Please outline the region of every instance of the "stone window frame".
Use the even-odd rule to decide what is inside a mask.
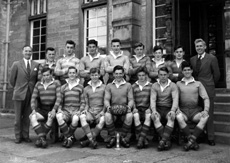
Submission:
[[[81,7],[83,14],[83,27],[84,31],[83,40],[83,52],[84,56],[86,55],[87,51],[87,46],[86,48],[87,40],[88,40],[86,34],[87,36],[87,23],[86,19],[87,15],[87,11],[91,10],[92,9],[98,8],[105,7],[106,11],[106,23],[105,28],[106,26],[105,45],[106,43],[105,47],[104,47],[100,49],[100,41],[96,38],[91,38],[98,41],[99,52],[104,52],[103,55],[106,55],[108,47],[108,18],[108,13],[107,0],[84,0],[82,5]],[[97,37],[96,35],[95,37]]]
[[[158,38],[157,40],[156,35],[157,37],[156,30],[159,29],[166,29],[166,25],[163,27],[164,26],[160,27],[156,27],[156,19],[159,18],[165,17],[166,19],[167,15],[166,14],[164,15],[156,16],[156,8],[159,7],[166,6],[166,4],[164,4],[156,5],[156,1],[153,1],[152,5],[153,21],[153,36],[152,34],[153,38],[153,47],[157,45],[162,46],[163,50],[163,54],[166,54],[166,51],[164,45],[164,41],[165,43],[167,38],[166,37],[162,38]]]
[[[33,49],[32,59],[38,61],[42,61],[46,58],[45,53],[46,46],[47,40],[47,6],[48,0],[29,0],[30,12],[28,20],[29,20],[30,30],[30,44]],[[35,7],[34,3],[38,4]],[[33,41],[37,40],[36,43]],[[39,56],[34,56],[37,55]],[[36,32],[36,36],[35,34]]]

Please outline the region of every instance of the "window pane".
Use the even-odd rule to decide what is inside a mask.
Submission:
[[[164,36],[166,32],[166,28],[162,28],[164,29],[156,29],[156,39],[161,38],[165,38],[165,36]]]
[[[39,53],[33,53],[33,57],[32,55],[33,60],[38,60],[39,58]]]
[[[90,9],[88,12],[88,18],[92,18],[96,17],[96,9]]]
[[[47,34],[46,33],[46,28],[43,27],[41,30],[41,35]]]
[[[97,37],[98,45],[99,46],[106,46],[106,36],[100,36],[102,37]]]
[[[45,52],[41,52],[40,59],[45,59]]]
[[[156,2],[156,5],[166,4],[165,3],[166,0],[156,0],[155,4]]]
[[[165,27],[166,26],[165,21],[165,17],[159,17],[161,18],[156,18],[156,28],[161,27]]]
[[[34,21],[34,28],[36,28],[40,27],[40,20],[36,21]]]
[[[44,51],[45,51],[46,47],[46,44],[41,44],[41,49],[39,50]]]
[[[42,36],[41,37],[41,43],[45,43],[46,41],[46,35]]]
[[[46,19],[43,19],[42,22],[42,27],[46,26]]]
[[[100,17],[102,18],[98,18],[97,21],[97,26],[106,26],[107,25],[106,22],[106,17]]]
[[[33,45],[33,52],[38,52],[39,50],[39,44],[35,45]]]
[[[104,7],[100,8],[98,8],[97,13],[97,15],[98,17],[105,16],[107,15],[106,10],[106,8]]]
[[[90,19],[88,20],[89,26],[88,25],[89,29],[91,27],[96,27],[97,26],[96,22],[96,18],[92,19]]]
[[[38,38],[40,37],[33,37],[33,44],[38,44],[40,39]]]
[[[99,36],[106,35],[107,31],[106,30],[106,26],[102,27],[98,27],[97,30],[97,35]]]
[[[97,28],[90,28],[89,31],[89,36],[88,37],[98,36],[97,35]]]
[[[38,36],[40,33],[40,29],[38,28],[39,29],[34,29],[33,32],[33,36]]]
[[[160,7],[156,7],[156,16],[166,15],[166,11],[165,6],[158,6]]]
[[[34,9],[34,15],[37,15],[37,0],[34,0],[34,7],[33,5]]]

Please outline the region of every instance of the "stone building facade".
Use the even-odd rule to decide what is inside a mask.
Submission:
[[[173,47],[179,44],[185,47],[186,53],[185,59],[188,59],[195,54],[194,43],[195,38],[202,38],[207,42],[208,46],[207,51],[214,53],[217,57],[220,64],[222,77],[217,87],[226,88],[230,88],[230,27],[230,4],[229,0],[70,0],[66,1],[56,0],[11,0],[10,9],[10,26],[8,64],[7,68],[4,63],[5,57],[5,43],[4,45],[6,26],[6,0],[0,0],[0,41],[2,44],[0,47],[0,82],[4,82],[4,70],[6,67],[9,75],[9,69],[13,62],[22,58],[21,49],[25,44],[31,45],[34,51],[33,55],[33,59],[39,61],[45,58],[44,53],[45,48],[51,46],[55,48],[58,56],[61,56],[64,52],[65,42],[70,39],[76,42],[76,55],[80,58],[86,54],[86,39],[96,38],[99,42],[100,52],[103,54],[107,54],[110,48],[110,41],[114,38],[119,38],[122,42],[122,48],[126,55],[132,55],[133,51],[132,47],[135,42],[142,42],[145,46],[146,54],[152,55],[152,49],[154,45],[161,45],[164,49],[165,55],[172,59]],[[12,108],[11,100],[12,94],[12,88],[7,85],[7,108]],[[0,97],[2,97],[2,91],[3,85],[0,83]],[[2,101],[0,101],[0,109],[2,106]]]

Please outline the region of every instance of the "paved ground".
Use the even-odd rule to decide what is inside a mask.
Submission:
[[[47,149],[43,149],[35,148],[33,143],[27,143],[15,144],[14,141],[13,119],[5,116],[0,116],[0,163],[109,163],[153,163],[157,162],[164,163],[230,163],[230,146],[218,144],[214,147],[211,147],[206,144],[200,144],[200,151],[192,151],[186,152],[182,151],[181,146],[174,144],[171,150],[162,152],[158,152],[156,149],[157,144],[151,143],[149,148],[141,150],[136,149],[135,145],[133,145],[127,149],[121,148],[120,150],[110,149],[105,148],[105,144],[100,144],[98,149],[94,150],[89,148],[81,148],[78,141],[71,149],[66,149],[61,147],[61,143],[52,144],[51,143]],[[33,142],[37,139],[33,131],[31,131],[31,138]]]

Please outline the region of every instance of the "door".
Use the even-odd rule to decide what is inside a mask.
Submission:
[[[223,29],[224,17],[223,13],[224,5],[225,0],[177,0],[175,4],[176,17],[175,21],[176,27],[176,34],[175,45],[179,44],[185,47],[186,54],[185,57],[186,60],[195,55],[196,55],[195,47],[194,43],[195,39],[200,38],[204,39],[207,45],[206,53],[207,52],[211,53],[217,57],[219,64],[221,75],[220,79],[216,86],[216,87],[221,88],[226,88],[226,79],[225,81],[226,75],[225,65],[224,48],[224,34]]]

